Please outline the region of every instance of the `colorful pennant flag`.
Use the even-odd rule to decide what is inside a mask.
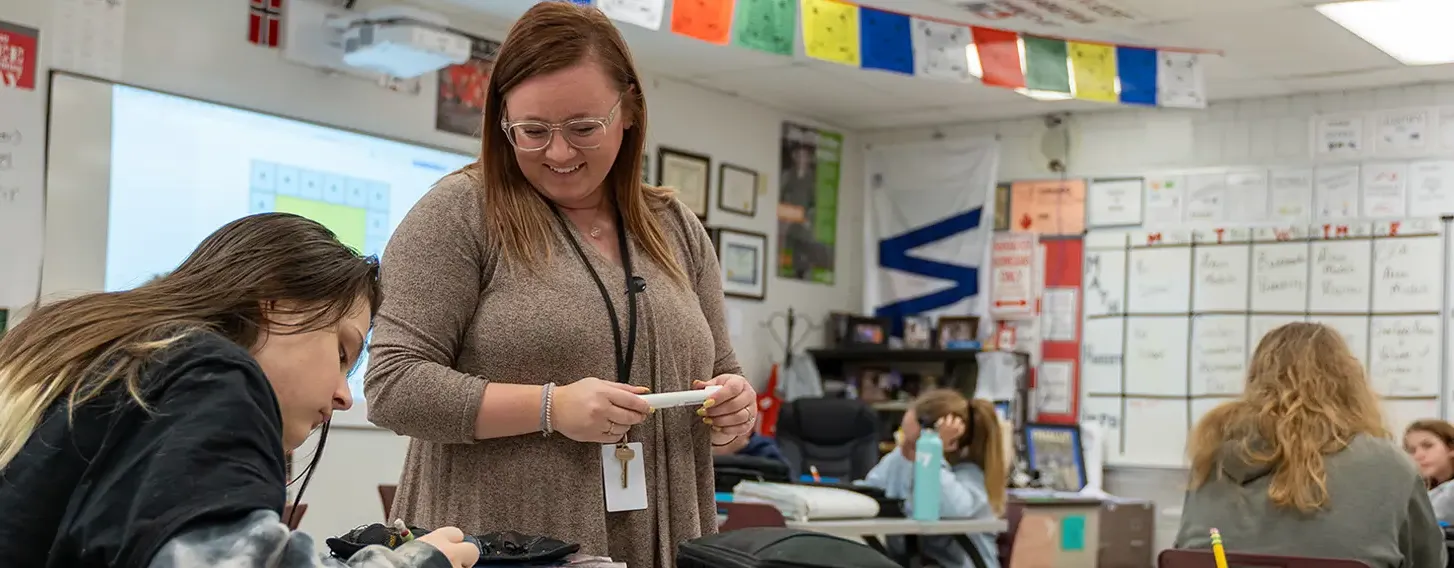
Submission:
[[[983,84],[1013,89],[1026,88],[1025,68],[1021,65],[1019,33],[989,28],[972,27],[972,37],[980,61]]]
[[[1071,87],[1069,73],[1067,42],[1061,39],[1022,35],[1025,55],[1025,87],[1032,91],[1071,94]]]
[[[732,28],[734,0],[674,0],[671,11],[671,32],[719,45],[725,45],[729,42]]]
[[[861,67],[868,69],[878,69],[912,75],[915,71],[914,49],[910,26],[910,16],[861,6],[859,17],[861,56]]]
[[[733,32],[733,44],[739,46],[776,55],[793,56],[797,27],[797,0],[737,0],[735,14]]]
[[[1116,63],[1116,50],[1114,46],[1106,44],[1069,41],[1067,45],[1073,81],[1074,96],[1079,99],[1103,102],[1118,102],[1116,85],[1117,72]]]
[[[1160,62],[1158,66],[1157,98],[1160,107],[1205,108],[1206,104],[1205,89],[1199,54],[1167,51],[1158,51]]]
[[[803,38],[806,55],[813,58],[859,67],[861,60],[859,30],[860,18],[859,6],[833,0],[801,0]]]
[[[1116,49],[1117,72],[1120,84],[1120,102],[1125,104],[1157,106],[1158,80],[1157,73],[1159,62],[1156,50],[1121,46]]]
[[[969,48],[972,44],[970,31],[967,27],[914,18],[912,24],[912,37],[915,56],[915,75],[954,81],[969,81],[972,77],[968,55]]]
[[[666,0],[597,0],[597,8],[612,20],[627,23],[651,30],[656,31],[660,29],[664,14]]]
[[[1024,34],[1013,31],[967,25],[856,4],[848,0],[567,0],[579,4],[595,4],[609,18],[655,31],[661,27],[668,1],[672,3],[669,26],[672,33],[719,45],[732,45],[776,55],[794,56],[797,32],[801,29],[806,56],[850,66],[963,82],[978,76],[985,85],[1021,90],[1068,94],[1082,100],[1139,105],[1198,108],[1207,106],[1201,52],[1136,47]],[[279,11],[282,0],[251,0],[258,18],[249,30],[249,41],[276,46]]]

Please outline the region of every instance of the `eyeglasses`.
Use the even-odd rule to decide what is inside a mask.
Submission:
[[[560,123],[549,123],[537,121],[502,121],[501,126],[510,142],[519,150],[530,152],[543,150],[550,144],[556,131],[560,131],[569,145],[577,149],[586,150],[596,149],[603,143],[607,127],[614,123],[623,98],[619,98],[605,118],[579,118]]]

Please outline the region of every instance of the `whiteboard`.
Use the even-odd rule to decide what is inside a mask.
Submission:
[[[1242,393],[1248,363],[1265,334],[1290,322],[1319,322],[1337,331],[1367,371],[1370,385],[1380,397],[1389,428],[1400,432],[1411,420],[1447,415],[1446,352],[1454,351],[1454,338],[1448,338],[1447,281],[1454,281],[1454,267],[1450,266],[1445,222],[1433,218],[1395,221],[1175,231],[1094,231],[1086,236],[1086,324],[1082,351],[1084,419],[1099,422],[1108,434],[1107,465],[1116,466],[1184,467],[1186,436],[1198,418]]]

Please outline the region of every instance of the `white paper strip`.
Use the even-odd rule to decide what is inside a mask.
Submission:
[[[1203,72],[1203,63],[1199,55],[1194,53],[1159,51],[1158,88],[1158,104],[1163,107],[1206,108],[1206,93]]]
[[[597,0],[597,6],[605,15],[614,20],[627,23],[655,31],[660,29],[665,9],[665,0]]]
[[[968,54],[968,50],[972,43],[971,31],[968,27],[912,18],[912,41],[915,58],[915,75],[957,81],[969,81],[972,77]]]

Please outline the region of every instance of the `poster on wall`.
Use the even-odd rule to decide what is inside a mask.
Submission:
[[[442,131],[479,138],[486,92],[494,60],[501,43],[477,37],[472,38],[471,59],[464,63],[450,66],[438,71],[436,119],[436,128]]]
[[[28,90],[33,90],[35,86],[37,71],[39,32],[37,29],[0,21],[0,87]]]
[[[781,277],[833,285],[835,276],[836,227],[841,155],[843,138],[841,134],[785,122],[782,129],[780,187],[778,210],[778,239],[779,261],[777,274]]]
[[[35,302],[39,294],[44,213],[43,196],[43,169],[45,102],[35,87],[42,71],[39,67],[40,32],[35,28],[0,20],[0,243],[5,243],[0,248],[0,308],[20,309]]]
[[[998,320],[1029,319],[1035,315],[1037,295],[1035,269],[1038,244],[1036,233],[1003,233],[993,236],[991,248],[991,270],[990,311],[993,318]]]

